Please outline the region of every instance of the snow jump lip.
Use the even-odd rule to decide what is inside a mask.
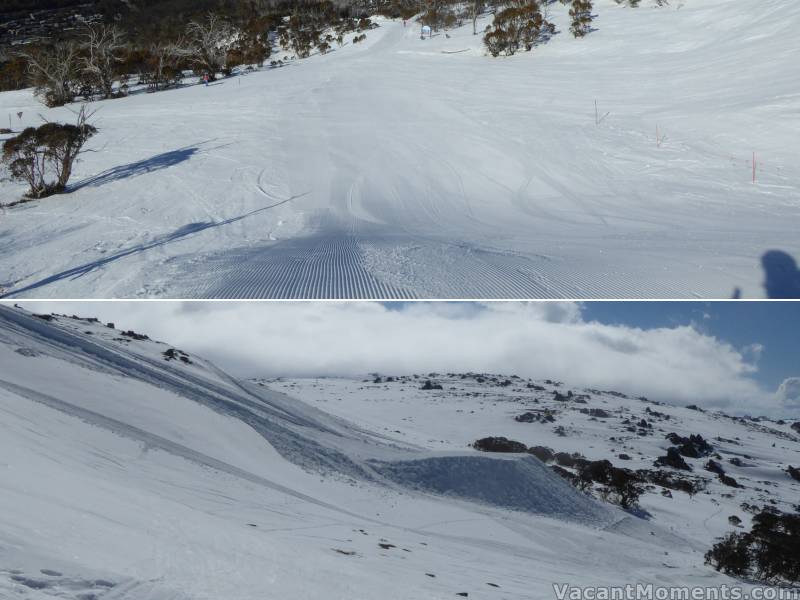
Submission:
[[[412,490],[455,498],[477,503],[601,527],[607,526],[620,519],[614,510],[577,491],[532,455],[503,455],[449,454],[425,455],[398,461],[368,461],[369,465],[388,480]]]

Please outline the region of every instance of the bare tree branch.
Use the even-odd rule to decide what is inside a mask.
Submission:
[[[123,51],[126,46],[124,33],[115,25],[108,25],[100,23],[88,25],[81,34],[81,43],[80,47],[83,52],[79,59],[79,63],[82,71],[92,82],[103,98],[110,98],[113,93],[113,87],[116,65],[124,59]]]
[[[186,40],[180,50],[182,55],[188,58],[191,63],[208,73],[209,77],[213,80],[219,72],[223,72],[226,66],[228,52],[233,48],[239,36],[239,31],[229,23],[214,13],[209,13],[203,22],[191,21],[186,27]]]
[[[34,51],[24,51],[17,54],[28,63],[28,71],[37,93],[48,106],[59,106],[72,102],[75,96],[75,86],[78,74],[79,58],[79,50],[78,45],[71,41],[57,43],[50,47]]]

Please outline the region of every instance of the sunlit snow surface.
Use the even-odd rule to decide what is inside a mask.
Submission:
[[[562,33],[529,54],[497,59],[486,56],[470,24],[422,42],[416,25],[382,20],[365,42],[218,83],[94,104],[99,133],[76,171],[72,194],[7,210],[0,218],[0,286],[19,297],[143,297],[296,298],[731,297],[738,287],[744,297],[763,297],[760,257],[772,248],[800,257],[800,165],[800,91],[795,30],[800,8],[795,0],[762,0],[755,5],[735,0],[677,0],[659,9],[647,0],[637,10],[598,0],[594,33],[579,41],[569,35],[567,8],[556,2],[549,11]],[[47,110],[25,91],[0,94],[0,113],[25,113],[16,126],[72,117],[67,109]],[[16,201],[24,189],[5,180],[0,188],[0,202]],[[752,152],[756,153],[756,185],[752,183]]]
[[[551,383],[541,392],[516,379],[503,388],[494,381],[439,375],[442,391],[423,391],[414,377],[386,384],[360,380],[236,381],[197,356],[187,355],[188,363],[167,359],[168,345],[134,338],[102,324],[60,317],[50,323],[6,306],[0,315],[0,598],[93,598],[113,600],[313,598],[326,599],[391,599],[452,598],[463,592],[480,599],[551,597],[553,582],[599,585],[635,583],[710,585],[731,582],[703,565],[702,556],[715,537],[727,531],[730,513],[749,520],[739,503],[773,501],[788,510],[799,489],[781,469],[798,462],[798,440],[787,425],[738,423],[721,417],[590,391],[588,404],[564,406],[557,418],[569,434],[559,438],[549,425],[513,421],[520,411],[553,404]],[[746,488],[733,491],[712,480],[707,492],[690,497],[676,491],[670,500],[654,489],[642,499],[643,514],[632,515],[579,494],[532,457],[477,453],[467,443],[485,435],[502,435],[621,464],[615,454],[623,450],[633,457],[630,467],[647,466],[667,445],[662,433],[671,430],[741,441],[712,443],[724,456],[747,455],[743,468],[726,467]],[[620,419],[644,415],[647,408],[672,414],[670,422],[654,421],[657,433],[646,437],[620,433]],[[614,418],[593,421],[578,409],[587,406],[609,410]],[[695,460],[695,475],[713,478]]]

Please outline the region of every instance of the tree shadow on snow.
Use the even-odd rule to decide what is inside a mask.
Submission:
[[[167,152],[136,162],[116,167],[77,183],[69,187],[68,191],[73,192],[85,187],[98,187],[113,182],[163,170],[189,160],[200,151],[199,146],[190,146]]]
[[[213,221],[192,223],[184,225],[172,233],[160,236],[148,243],[137,245],[118,252],[110,256],[75,267],[66,270],[19,289],[13,290],[5,294],[0,294],[0,298],[8,298],[66,279],[77,279],[101,267],[126,257],[137,254],[181,240],[206,230],[232,224],[307,195],[311,192],[306,192],[275,203],[226,220],[217,222]]]

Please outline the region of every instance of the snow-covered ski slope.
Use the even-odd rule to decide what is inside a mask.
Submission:
[[[369,429],[388,432],[408,443],[434,450],[454,451],[485,437],[502,436],[531,446],[546,446],[556,453],[579,454],[589,460],[610,460],[615,466],[633,469],[653,469],[655,459],[666,454],[666,449],[673,445],[665,436],[674,433],[682,437],[699,434],[714,447],[711,456],[685,459],[694,471],[682,474],[694,481],[702,481],[703,491],[693,496],[673,489],[666,497],[664,487],[655,484],[640,499],[640,507],[652,517],[650,522],[708,548],[714,539],[736,529],[727,520],[736,515],[748,531],[751,513],[744,509],[744,504],[759,508],[771,505],[785,513],[800,510],[800,484],[789,475],[786,468],[800,464],[800,432],[789,423],[764,420],[737,419],[726,414],[678,406],[662,405],[616,392],[571,387],[568,382],[523,379],[513,375],[470,374],[427,374],[363,379],[335,378],[270,380],[262,383]],[[711,457],[741,486],[734,489],[720,482],[715,475],[704,468]],[[443,390],[422,390],[422,383],[429,379],[443,386]],[[515,420],[526,413],[535,417],[551,415],[553,420]],[[682,472],[667,468],[673,474]]]
[[[702,565],[702,553],[711,537],[669,526],[671,517],[638,518],[578,493],[530,455],[483,455],[452,439],[445,448],[404,440],[408,433],[394,418],[408,407],[400,397],[394,409],[386,403],[386,423],[368,427],[332,415],[268,386],[238,382],[198,357],[182,354],[161,343],[135,338],[98,323],[61,317],[49,322],[15,309],[0,308],[0,598],[92,598],[114,600],[313,598],[354,600],[452,598],[461,593],[480,599],[511,599],[550,596],[553,582],[600,585],[651,582],[663,584],[713,585],[729,581]]]
[[[658,9],[648,0],[635,10],[598,0],[596,30],[581,41],[569,35],[567,8],[556,2],[549,10],[561,33],[532,53],[496,59],[486,56],[470,25],[421,42],[417,25],[381,20],[366,42],[262,72],[168,92],[96,103],[99,134],[77,171],[72,194],[7,210],[0,220],[0,286],[17,297],[390,298],[678,297],[730,298],[738,287],[744,297],[763,297],[760,257],[772,248],[800,257],[800,118],[800,73],[796,36],[800,5],[795,0],[680,0]],[[26,91],[0,94],[0,114],[24,112],[21,125],[70,116],[66,109],[46,110]],[[24,190],[4,181],[0,201],[15,201]],[[752,154],[756,156],[756,184],[752,183]]]

